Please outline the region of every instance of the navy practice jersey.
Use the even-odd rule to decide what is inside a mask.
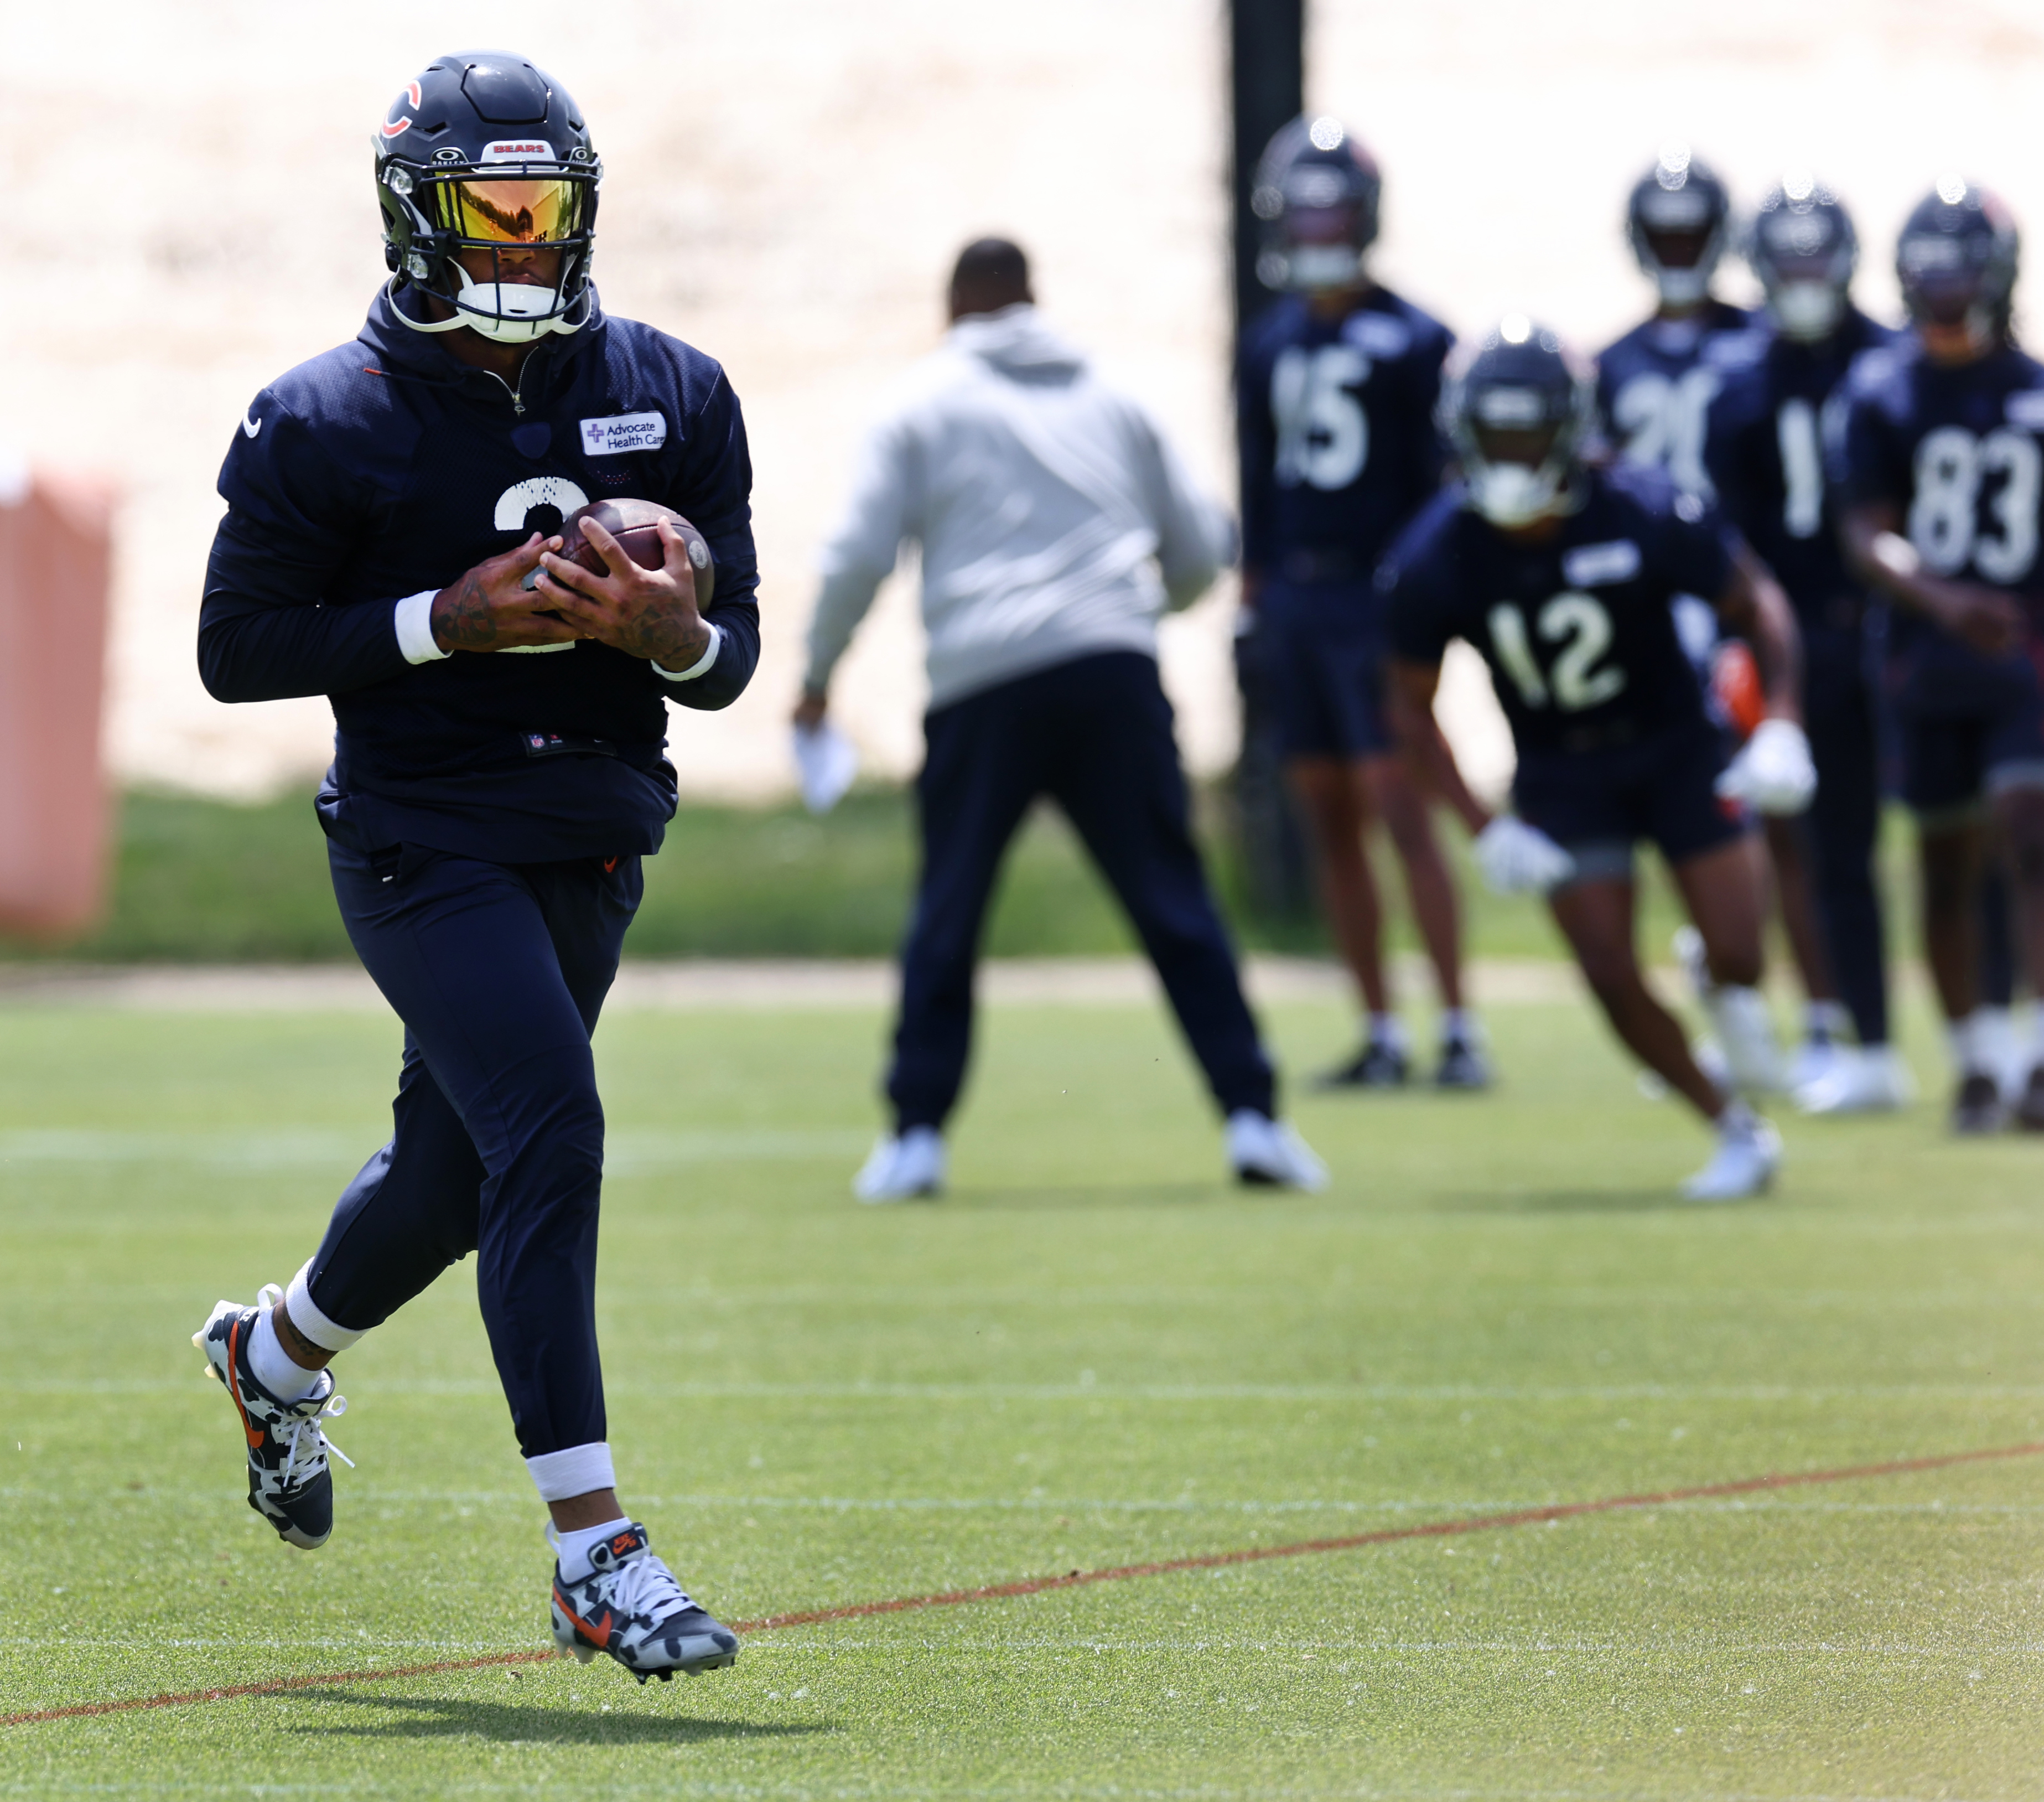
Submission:
[[[1712,491],[1704,455],[1707,413],[1723,379],[1711,356],[1716,340],[1750,328],[1754,317],[1739,308],[1713,299],[1691,318],[1670,321],[1652,317],[1609,346],[1597,359],[1597,404],[1601,426],[1616,456],[1630,465],[1665,469],[1679,489],[1707,495]]]
[[[1342,321],[1320,320],[1297,294],[1280,298],[1250,325],[1238,372],[1245,568],[1274,578],[1367,582],[1382,551],[1399,528],[1438,487],[1446,456],[1435,417],[1443,362],[1453,339],[1445,326],[1393,294],[1378,287]]]
[[[1845,505],[1887,504],[1899,511],[1905,532],[1929,570],[1940,575],[2004,589],[2024,605],[2033,638],[2044,637],[2044,567],[2039,567],[2040,528],[2044,526],[2044,366],[2011,346],[1963,367],[1941,367],[1927,359],[1911,332],[1861,358],[1847,376],[1827,443],[1831,478]],[[1911,609],[1893,609],[1892,644],[1897,653],[1962,672],[1988,662]]]
[[[1833,336],[1819,344],[1800,343],[1762,325],[1714,346],[1713,362],[1723,384],[1710,405],[1704,461],[1721,510],[1780,579],[1805,628],[1856,629],[1864,613],[1865,590],[1846,567],[1838,539],[1836,499],[1826,478],[1823,437],[1824,413],[1856,356],[1892,341],[1893,332],[1851,309]]]
[[[209,692],[225,701],[328,694],[337,722],[336,764],[321,813],[327,828],[371,849],[401,841],[512,863],[655,851],[674,805],[675,776],[663,757],[667,700],[698,708],[725,706],[746,686],[758,657],[757,569],[749,513],[750,467],[740,409],[717,363],[688,346],[639,323],[595,316],[578,332],[544,338],[526,359],[517,390],[403,323],[386,289],[357,339],[297,367],[259,394],[236,431],[218,484],[227,505],[209,562],[199,640],[200,668]],[[667,682],[647,663],[595,642],[408,663],[395,636],[395,602],[441,586],[595,498],[642,498],[674,506],[701,530],[716,559],[716,590],[708,617],[723,635],[716,662],[694,682]]]
[[[1397,540],[1376,578],[1390,600],[1390,644],[1400,660],[1438,666],[1450,641],[1460,637],[1484,656],[1521,758],[1640,742],[1666,730],[1706,723],[1703,690],[1678,640],[1669,602],[1678,593],[1719,597],[1731,577],[1733,540],[1708,502],[1676,490],[1661,472],[1618,469],[1583,473],[1584,504],[1562,520],[1554,538],[1537,544],[1509,536],[1466,506],[1458,486],[1445,490]]]

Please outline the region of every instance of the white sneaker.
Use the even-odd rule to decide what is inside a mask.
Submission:
[[[1829,1077],[1853,1059],[1854,1048],[1827,1035],[1804,1037],[1788,1055],[1785,1082],[1787,1092],[1792,1095]]]
[[[887,1203],[938,1194],[944,1186],[947,1160],[943,1140],[936,1129],[927,1126],[912,1128],[901,1135],[887,1135],[880,1139],[852,1183],[853,1191],[859,1200],[869,1203]]]
[[[1915,1085],[1909,1068],[1895,1048],[1886,1045],[1871,1047],[1841,1047],[1828,1070],[1797,1087],[1793,1094],[1799,1109],[1809,1115],[1842,1115],[1892,1110],[1907,1105],[1915,1095]]]
[[[1719,1124],[1717,1148],[1706,1167],[1684,1184],[1681,1193],[1687,1201],[1723,1201],[1742,1199],[1765,1192],[1769,1185],[1781,1162],[1782,1146],[1777,1131],[1740,1103],[1733,1105]]]
[[[1224,1128],[1225,1150],[1231,1170],[1237,1181],[1247,1185],[1285,1186],[1315,1193],[1325,1188],[1327,1180],[1327,1168],[1288,1123],[1276,1121],[1264,1114],[1245,1108],[1228,1115]]]

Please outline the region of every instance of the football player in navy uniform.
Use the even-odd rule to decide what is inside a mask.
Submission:
[[[1711,486],[1704,457],[1708,410],[1721,380],[1708,354],[1715,338],[1748,329],[1753,316],[1712,294],[1712,279],[1729,243],[1731,202],[1724,183],[1684,145],[1671,145],[1635,183],[1627,200],[1627,239],[1642,271],[1654,285],[1657,301],[1653,315],[1604,349],[1597,359],[1597,408],[1605,436],[1625,463],[1666,470],[1679,490],[1708,495]]]
[[[1727,1094],[1697,1066],[1681,1028],[1645,982],[1634,947],[1635,846],[1643,839],[1658,847],[1701,939],[1712,980],[1708,1001],[1735,1085],[1751,1091],[1771,1080],[1777,1055],[1761,981],[1764,880],[1748,806],[1790,813],[1807,805],[1815,777],[1798,717],[1797,639],[1789,604],[1762,565],[1700,497],[1678,492],[1659,471],[1589,467],[1577,452],[1592,411],[1590,379],[1545,329],[1519,315],[1504,321],[1451,384],[1444,402],[1463,478],[1429,505],[1389,551],[1378,578],[1389,598],[1402,737],[1474,833],[1478,863],[1496,888],[1547,892],[1554,916],[1617,1033],[1639,1059],[1716,1127],[1715,1155],[1685,1189],[1694,1200],[1732,1200],[1765,1189],[1780,1162],[1779,1137],[1742,1097]],[[1512,814],[1492,815],[1469,794],[1429,717],[1447,645],[1459,637],[1484,656],[1518,751]],[[1756,646],[1768,715],[1731,765],[1673,623],[1669,601],[1679,592],[1709,595],[1726,624]]]
[[[1927,950],[1960,1076],[1952,1120],[1960,1132],[1992,1131],[2006,1118],[1988,1015],[1981,1008],[1978,889],[1991,843],[1998,839],[2011,892],[2019,958],[2034,992],[2044,977],[2044,694],[2037,663],[2044,647],[2044,574],[2038,558],[2044,511],[2044,367],[2016,348],[2010,325],[2019,242],[2013,218],[2000,199],[1958,177],[1945,177],[1911,214],[1900,236],[1896,264],[1911,327],[1892,347],[1866,355],[1851,371],[1829,446],[1843,499],[1842,536],[1853,567],[1895,602],[1889,678],[1903,747],[1904,797],[1918,819]],[[2044,1046],[2029,1047],[2015,1117],[2023,1128],[2044,1131]]]
[[[1481,1089],[1489,1075],[1462,989],[1458,898],[1421,790],[1414,789],[1397,755],[1385,708],[1384,609],[1370,583],[1378,558],[1398,528],[1438,487],[1444,459],[1435,420],[1441,367],[1452,339],[1441,323],[1370,279],[1364,255],[1377,236],[1381,179],[1375,162],[1337,120],[1297,119],[1275,136],[1258,167],[1251,201],[1267,232],[1258,275],[1284,294],[1247,329],[1237,375],[1243,524],[1243,591],[1257,659],[1277,713],[1288,779],[1316,843],[1323,906],[1370,1015],[1366,1040],[1355,1059],[1324,1080],[1339,1085],[1394,1086],[1407,1080],[1409,1055],[1384,970],[1381,898],[1365,839],[1381,818],[1404,865],[1414,915],[1436,976],[1445,1018],[1435,1081],[1446,1088]]]
[[[1821,426],[1825,409],[1856,357],[1892,337],[1850,302],[1858,243],[1850,217],[1835,194],[1807,175],[1796,175],[1767,193],[1750,226],[1746,255],[1766,293],[1766,323],[1723,344],[1717,360],[1723,385],[1710,405],[1705,464],[1723,510],[1782,584],[1796,610],[1803,647],[1804,718],[1819,782],[1808,813],[1768,822],[1777,868],[1809,870],[1817,944],[1797,950],[1813,992],[1808,1043],[1836,1047],[1794,1089],[1799,1105],[1812,1112],[1847,1112],[1897,1107],[1910,1093],[1908,1071],[1890,1042],[1882,922],[1873,863],[1881,806],[1877,696],[1871,685],[1865,586],[1845,565],[1836,535],[1836,502],[1825,478]],[[1831,1009],[1849,1013],[1859,1044],[1843,1045]],[[1827,997],[1833,984],[1844,1005]]]
[[[206,573],[198,659],[209,692],[231,702],[325,694],[336,717],[336,760],[317,802],[341,913],[357,952],[406,1029],[392,1136],[345,1188],[319,1247],[282,1293],[267,1285],[254,1307],[221,1301],[196,1337],[246,1434],[250,1502],[290,1545],[317,1548],[332,1529],[332,1488],[323,1423],[342,1409],[327,1364],[473,1251],[481,1309],[526,1464],[552,1517],[554,1635],[585,1662],[604,1652],[644,1680],[731,1664],[737,1640],[685,1593],[614,1491],[593,1304],[604,1131],[590,1039],[677,790],[663,749],[668,705],[722,708],[747,686],[759,645],[747,442],[737,401],[714,360],[644,325],[605,316],[589,275],[601,167],[578,107],[556,83],[518,56],[478,52],[436,60],[401,93],[372,138],[390,279],[356,339],[294,368],[259,393],[236,431],[218,484],[227,505]],[[584,528],[610,572],[597,577],[558,556],[562,516],[612,493],[667,504],[697,526],[714,558],[714,602],[699,610],[690,551],[663,521],[664,567],[641,569],[598,524]]]

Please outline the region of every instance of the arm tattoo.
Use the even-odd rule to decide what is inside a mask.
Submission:
[[[446,650],[488,651],[495,646],[498,636],[497,624],[486,589],[476,571],[471,569],[437,597],[432,611],[432,625],[436,641]]]
[[[648,660],[670,670],[686,670],[702,657],[711,641],[710,628],[695,613],[693,605],[681,597],[653,601],[642,613],[623,627],[616,642],[617,647],[632,656]]]

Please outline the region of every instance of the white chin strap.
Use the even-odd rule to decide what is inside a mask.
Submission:
[[[1514,527],[1528,524],[1557,510],[1563,495],[1561,474],[1548,466],[1536,470],[1517,463],[1477,463],[1469,473],[1467,484],[1470,502],[1484,518],[1497,526]]]
[[[1815,280],[1785,282],[1769,298],[1769,307],[1781,330],[1788,338],[1802,342],[1816,342],[1829,337],[1837,327],[1843,313],[1844,296],[1828,282]]]
[[[1294,244],[1287,252],[1287,285],[1294,290],[1308,291],[1347,289],[1356,284],[1362,273],[1362,256],[1352,244]]]
[[[561,297],[555,288],[514,283],[476,284],[458,263],[451,263],[462,285],[452,303],[457,309],[454,317],[444,321],[417,321],[398,309],[399,317],[415,329],[429,333],[466,328],[498,343],[528,344],[551,332],[571,332],[579,329],[581,321],[571,323],[565,312],[556,312]]]
[[[1703,267],[1674,268],[1656,267],[1653,275],[1662,300],[1671,305],[1686,306],[1698,304],[1708,297],[1709,271]]]

